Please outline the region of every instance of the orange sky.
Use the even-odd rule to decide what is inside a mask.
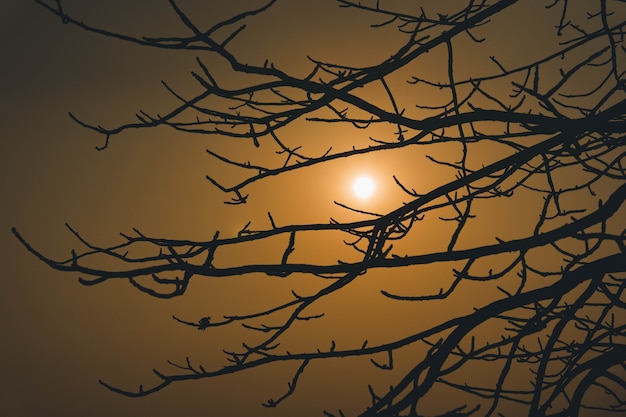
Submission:
[[[201,316],[251,312],[283,300],[293,287],[306,290],[320,287],[314,280],[280,280],[251,276],[222,280],[196,279],[185,296],[167,301],[148,298],[121,281],[83,288],[74,275],[54,272],[25,251],[9,231],[14,226],[38,249],[55,259],[66,258],[76,242],[64,226],[67,222],[93,241],[103,245],[116,243],[120,233],[136,228],[153,236],[207,240],[217,228],[225,235],[235,235],[250,219],[253,227],[268,228],[267,210],[279,224],[351,220],[360,217],[335,206],[333,200],[374,212],[392,209],[408,199],[393,184],[392,173],[421,193],[453,177],[455,173],[427,162],[423,149],[394,151],[335,162],[249,186],[250,202],[244,206],[223,205],[228,198],[204,179],[208,173],[229,183],[230,172],[204,152],[206,148],[233,153],[242,149],[217,137],[185,136],[166,129],[133,131],[115,137],[106,151],[96,151],[103,138],[76,125],[67,115],[68,110],[90,122],[108,127],[131,121],[138,109],[163,113],[175,103],[159,83],[163,80],[185,92],[191,91],[194,54],[148,49],[100,37],[67,26],[32,1],[6,0],[0,4],[0,58],[0,141],[2,209],[0,236],[3,271],[0,283],[0,313],[2,368],[0,379],[0,414],[14,417],[85,416],[318,416],[322,409],[356,411],[369,401],[366,380],[384,387],[400,374],[384,374],[369,365],[369,358],[323,363],[308,371],[298,387],[298,394],[273,411],[259,404],[284,392],[294,367],[285,365],[171,387],[147,398],[131,399],[111,393],[98,384],[99,379],[128,388],[153,382],[151,368],[166,369],[166,360],[201,359],[206,367],[222,364],[221,348],[238,345],[249,334],[238,328],[199,332],[172,321],[173,314],[193,321]],[[394,27],[373,30],[367,26],[381,19],[338,7],[333,1],[279,1],[277,5],[249,24],[235,50],[252,62],[261,62],[268,56],[282,68],[305,72],[307,54],[325,61],[349,60],[357,65],[378,62],[403,41]],[[498,296],[496,290],[469,284],[451,305],[437,305],[424,312],[421,306],[397,304],[380,296],[380,288],[393,292],[414,291],[413,269],[391,278],[385,271],[370,272],[360,283],[320,305],[331,321],[294,329],[293,346],[327,346],[332,339],[346,347],[365,338],[380,342],[407,332],[422,314],[441,320]],[[493,71],[488,57],[495,50],[507,65],[546,54],[553,45],[545,31],[559,18],[557,9],[536,15],[528,0],[497,17],[491,30],[480,33],[489,40],[473,49],[459,48],[459,77]],[[167,2],[127,2],[116,0],[86,8],[80,1],[67,1],[67,11],[97,25],[138,34],[161,34],[184,30],[168,12]],[[462,247],[499,238],[519,238],[538,214],[528,209],[536,200],[519,199],[477,209],[484,220],[471,225],[458,243]],[[285,130],[293,144],[301,141],[312,155],[322,153],[331,143],[336,150],[367,143],[369,135],[330,125],[309,129],[298,125]],[[303,237],[293,259],[332,260],[355,257],[339,240],[319,246],[320,237]],[[425,237],[398,244],[401,249],[419,246],[423,251],[445,245],[453,226],[433,220],[423,224]],[[244,254],[225,250],[219,262],[255,261],[282,254],[283,243],[279,246],[255,246]],[[375,179],[377,188],[371,200],[361,201],[350,194],[353,179],[365,173]],[[425,96],[432,105],[442,104],[436,90],[410,90],[397,83],[398,98],[411,113],[415,95]],[[217,1],[215,10],[202,14],[204,1],[181,2],[208,20],[227,15],[229,1]],[[476,163],[487,163],[502,154],[492,148],[477,152]],[[419,68],[422,76],[437,77],[445,68],[435,66]],[[235,87],[241,80],[227,76],[226,68],[216,62],[218,75]],[[442,282],[425,279],[419,288],[437,291]],[[419,270],[426,278],[443,272],[437,265]],[[516,215],[519,228],[493,213]],[[433,154],[444,157],[459,150],[442,147]],[[596,190],[600,196],[612,187],[601,183]],[[592,209],[597,197],[579,203]]]

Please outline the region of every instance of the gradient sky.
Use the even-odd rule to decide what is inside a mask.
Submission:
[[[168,301],[152,299],[132,289],[126,282],[111,282],[95,287],[82,287],[74,276],[53,271],[25,251],[9,232],[13,225],[36,247],[55,259],[65,258],[76,243],[63,225],[67,222],[93,241],[103,245],[117,242],[119,232],[128,232],[134,227],[150,235],[175,238],[210,239],[217,227],[226,234],[234,234],[250,220],[259,227],[268,227],[266,213],[269,209],[277,222],[327,222],[331,215],[344,220],[355,217],[333,205],[334,199],[377,211],[396,206],[404,197],[392,185],[391,173],[401,174],[420,192],[455,174],[433,166],[424,172],[405,168],[425,159],[420,152],[369,157],[329,165],[323,173],[315,168],[250,186],[250,204],[234,207],[222,204],[226,197],[205,181],[206,173],[227,178],[227,172],[205,153],[208,146],[228,152],[238,149],[218,138],[188,137],[162,129],[131,132],[115,137],[107,151],[95,151],[103,138],[78,126],[66,115],[69,110],[87,121],[109,127],[130,121],[138,109],[156,113],[176,104],[160,84],[162,79],[184,91],[190,91],[194,54],[148,49],[89,34],[65,25],[33,1],[5,0],[0,5],[0,92],[0,141],[2,209],[0,239],[3,270],[0,282],[0,315],[2,371],[0,377],[0,415],[18,417],[71,416],[250,416],[321,415],[321,409],[354,411],[369,400],[365,384],[353,382],[374,380],[383,386],[394,381],[361,361],[328,362],[308,371],[300,383],[298,394],[273,411],[259,404],[284,392],[294,366],[276,366],[194,383],[182,383],[146,398],[132,399],[113,394],[98,384],[98,378],[128,388],[151,384],[151,368],[166,369],[167,359],[201,358],[206,365],[222,363],[221,349],[242,342],[241,331],[198,332],[172,321],[172,314],[192,320],[210,311],[215,315],[252,311],[277,301],[292,288],[286,282],[245,276],[226,282],[195,280],[186,296]],[[268,55],[281,67],[304,72],[307,54],[328,62],[349,57],[357,65],[384,59],[402,40],[393,27],[371,30],[367,25],[381,20],[340,8],[332,1],[280,1],[266,15],[251,21],[236,49],[251,62],[262,62]],[[403,328],[384,324],[420,312],[415,307],[401,306],[390,317],[379,314],[392,304],[379,296],[381,273],[370,273],[360,286],[345,292],[338,304],[326,306],[337,324],[331,329],[313,326],[294,340],[294,346],[318,343],[325,346],[332,338],[348,344],[377,329],[370,341],[402,333]],[[497,19],[486,45],[459,55],[462,71],[488,71],[488,56],[495,48],[505,62],[513,66],[519,57],[539,56],[548,50],[546,30],[558,19],[558,10],[533,16],[533,29],[524,23],[531,12],[527,1]],[[115,1],[86,6],[78,1],[67,1],[66,10],[92,24],[137,34],[186,33],[169,12],[166,1]],[[331,144],[349,146],[351,139],[344,130],[333,129],[292,132],[314,154]],[[513,237],[520,232],[492,216],[487,229],[478,224],[468,236],[472,240]],[[208,22],[229,14],[228,1],[180,1]],[[371,202],[360,201],[350,194],[351,181],[363,173],[373,177],[378,187]],[[442,318],[471,308],[471,304],[427,312]],[[523,205],[503,202],[498,209],[534,217]],[[320,256],[349,256],[341,246],[320,248]],[[432,229],[425,245],[442,243],[450,236]],[[258,259],[264,259],[273,248],[254,249]],[[403,289],[404,282],[398,280],[389,289]],[[241,255],[232,253],[224,256],[224,263]],[[424,68],[431,76],[442,68]],[[301,282],[301,288],[315,287],[315,283]],[[497,157],[485,151],[485,161]],[[315,248],[315,241],[300,243]],[[410,95],[398,95],[409,103]],[[218,66],[218,76],[227,73]]]

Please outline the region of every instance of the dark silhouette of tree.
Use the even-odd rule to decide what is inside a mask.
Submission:
[[[195,96],[186,97],[164,84],[180,104],[160,115],[137,113],[135,122],[107,128],[70,116],[81,126],[104,136],[104,150],[117,134],[130,130],[165,126],[188,134],[215,135],[254,144],[258,155],[245,146],[235,158],[208,149],[212,157],[247,174],[241,181],[207,175],[209,182],[231,197],[227,204],[247,203],[246,187],[266,179],[334,161],[393,150],[451,148],[444,158],[431,155],[422,163],[454,173],[426,190],[416,189],[399,174],[393,178],[407,200],[382,214],[337,203],[361,220],[283,225],[269,213],[266,225],[248,223],[233,237],[216,232],[205,241],[154,238],[135,230],[114,247],[99,247],[68,226],[84,249],[72,251],[69,260],[56,261],[37,251],[13,228],[14,234],[30,252],[56,270],[78,273],[84,286],[121,278],[152,297],[169,298],[184,295],[192,278],[264,275],[270,279],[305,276],[319,281],[319,291],[299,294],[260,312],[222,317],[176,318],[179,322],[209,332],[213,327],[242,325],[256,335],[235,351],[225,351],[226,365],[210,370],[189,360],[155,372],[160,382],[135,392],[101,381],[108,389],[134,398],[149,395],[179,381],[199,380],[287,361],[297,368],[285,392],[263,404],[274,408],[294,393],[309,364],[332,358],[367,357],[381,372],[402,369],[392,387],[370,387],[371,404],[363,404],[361,416],[417,416],[438,388],[459,392],[447,404],[446,416],[497,415],[504,404],[515,404],[529,416],[575,416],[584,411],[626,413],[626,231],[624,227],[626,99],[623,1],[596,0],[574,5],[566,0],[535,2],[536,11],[555,15],[554,33],[544,35],[549,48],[529,44],[506,59],[508,44],[488,52],[491,66],[471,68],[458,64],[469,48],[498,44],[490,27],[520,4],[514,0],[427,2],[338,1],[338,5],[376,20],[371,30],[398,29],[405,43],[389,46],[388,58],[365,66],[311,59],[308,74],[291,73],[270,62],[242,62],[231,46],[251,21],[277,3],[273,0],[206,28],[173,0],[169,0],[173,15],[189,29],[188,36],[134,37],[91,26],[63,9],[60,1],[35,0],[66,23],[91,32],[150,47],[198,52]],[[281,347],[293,328],[323,318],[317,306],[364,276],[381,270],[419,277],[420,267],[441,264],[440,292],[424,293],[416,286],[397,292],[381,282],[381,298],[400,304],[472,303],[462,292],[466,282],[492,282],[500,297],[449,318],[425,320],[420,328],[407,319],[406,334],[377,344],[315,346],[291,352]],[[285,132],[289,126],[352,127],[354,141],[339,140],[323,154],[309,154]],[[321,263],[311,250],[297,251],[300,236],[313,236],[320,247],[337,238],[354,250],[354,259]],[[246,243],[266,241],[277,253],[265,262],[220,266],[220,250],[246,250]],[[479,237],[470,225],[481,215],[500,217],[524,233]],[[415,244],[429,218],[439,225],[437,235],[448,234],[444,246],[426,250]],[[216,76],[204,56],[218,57],[229,65],[241,86],[233,90]],[[527,224],[496,207],[503,201],[518,201],[534,220]],[[398,364],[397,353],[415,347],[410,364]],[[481,366],[494,372],[489,382],[475,377]],[[137,248],[151,247],[152,254],[135,255]],[[325,411],[326,416],[345,415],[340,411]],[[384,95],[368,94],[378,88]]]

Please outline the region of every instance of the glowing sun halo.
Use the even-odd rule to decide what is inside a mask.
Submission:
[[[370,197],[373,193],[375,188],[374,183],[371,179],[365,176],[361,176],[354,181],[353,186],[353,190],[357,197],[362,199],[366,199]]]

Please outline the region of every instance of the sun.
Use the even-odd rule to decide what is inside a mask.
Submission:
[[[375,188],[375,184],[369,177],[365,176],[361,176],[356,179],[353,184],[353,190],[356,196],[362,199],[368,199],[373,193]]]

